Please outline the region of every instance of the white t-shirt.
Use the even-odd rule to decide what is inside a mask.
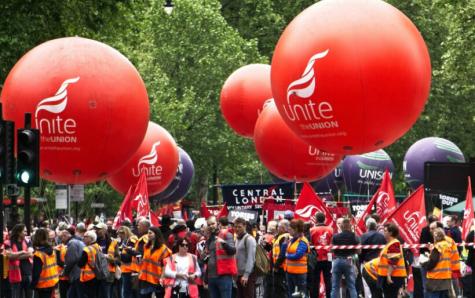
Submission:
[[[169,278],[175,279],[174,287],[180,286],[180,292],[187,292],[188,280],[176,278],[176,273],[183,274],[188,274],[189,270],[189,256],[181,256],[177,254],[175,256],[176,263],[175,261],[175,267],[176,271],[173,271],[168,263],[165,268],[165,276]],[[201,271],[198,264],[195,264],[195,271],[194,273],[196,277],[201,277]]]

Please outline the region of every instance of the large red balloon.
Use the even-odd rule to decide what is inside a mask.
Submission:
[[[271,102],[267,104],[257,120],[254,132],[254,139],[256,151],[260,159],[266,168],[273,174],[284,180],[291,181],[305,181],[310,182],[322,178],[332,171],[340,162],[342,156],[323,152],[308,144],[295,135],[282,119],[274,103]]]
[[[221,109],[223,116],[231,128],[238,134],[245,137],[252,138],[255,124],[264,102],[272,97],[270,81],[270,66],[265,64],[251,64],[240,68],[231,74],[224,84],[221,92],[220,103]]]
[[[116,171],[129,159],[139,146],[147,129],[149,114],[149,104],[146,88],[139,74],[131,63],[124,56],[114,49],[102,43],[84,38],[73,37],[53,40],[42,44],[31,50],[18,61],[7,77],[2,93],[3,110],[4,118],[15,121],[16,128],[24,127],[24,113],[29,112],[32,116],[32,127],[40,128],[40,165],[42,178],[57,182],[72,184],[95,182]]]
[[[314,4],[295,18],[285,30],[277,44],[272,61],[271,78],[273,95],[280,113],[291,129],[307,142],[325,151],[344,154],[356,154],[375,151],[391,144],[407,132],[419,116],[429,95],[431,70],[429,54],[423,39],[415,26],[407,17],[394,7],[380,0],[328,0]]]
[[[131,159],[118,172],[107,179],[108,183],[116,190],[122,193],[126,193],[131,185],[136,184],[141,173],[145,171],[147,182],[148,192],[150,196],[157,194],[166,189],[175,177],[179,161],[179,157],[178,148],[172,136],[164,128],[150,121],[145,137],[137,151],[133,155]]]

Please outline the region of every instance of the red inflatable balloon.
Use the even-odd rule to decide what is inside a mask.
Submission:
[[[335,167],[339,165],[342,156],[323,152],[308,144],[295,135],[282,119],[274,103],[267,104],[257,120],[254,132],[254,140],[257,154],[264,165],[271,173],[282,179],[289,181],[305,181],[310,182],[322,178],[332,171]]]
[[[285,30],[277,44],[272,61],[271,77],[272,89],[276,104],[280,113],[291,129],[308,143],[328,152],[347,154],[356,154],[375,151],[391,144],[407,132],[418,118],[429,95],[431,70],[429,54],[423,39],[414,24],[403,14],[391,5],[379,0],[356,0],[350,1],[330,0],[316,3],[304,11],[293,20]]]
[[[223,116],[231,128],[238,134],[245,137],[252,138],[255,124],[264,102],[272,97],[270,81],[270,66],[265,64],[252,64],[240,68],[231,74],[224,84],[221,92],[220,103],[221,109]]]
[[[145,172],[147,179],[147,184],[149,196],[157,194],[166,189],[175,177],[179,161],[179,157],[178,148],[172,136],[163,128],[157,124],[150,122],[145,136],[139,148],[128,162],[118,172],[107,179],[108,183],[117,191],[123,194],[127,192],[130,186],[137,183],[141,172]]]
[[[40,165],[42,178],[61,183],[76,184],[94,182],[118,170],[129,159],[139,146],[147,129],[149,114],[149,105],[147,91],[139,74],[131,63],[124,56],[114,49],[102,43],[84,38],[73,37],[52,40],[35,47],[20,59],[8,75],[2,92],[3,112],[5,119],[14,120],[17,128],[24,127],[24,112],[32,113],[32,127],[40,128]]]

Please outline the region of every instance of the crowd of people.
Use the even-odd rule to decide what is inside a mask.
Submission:
[[[87,224],[83,222],[73,225],[62,222],[52,225],[46,222],[34,230],[29,237],[25,225],[17,224],[9,231],[4,232],[3,269],[1,297],[25,298],[34,297],[86,298],[185,297],[229,298],[234,297],[324,297],[329,298],[342,297],[472,297],[470,277],[474,259],[472,246],[457,246],[462,240],[456,217],[451,217],[445,227],[435,216],[429,216],[429,225],[422,230],[420,241],[425,247],[408,249],[403,246],[398,227],[393,224],[380,225],[378,215],[372,215],[366,219],[367,232],[360,237],[355,234],[350,219],[342,218],[337,219],[337,230],[325,225],[325,215],[317,211],[314,223],[295,219],[290,211],[282,219],[269,221],[266,226],[258,227],[239,217],[230,223],[226,217],[200,218],[186,222],[162,216],[160,227],[155,227],[146,219],[139,219],[134,223],[125,220],[118,229],[114,229],[112,220]],[[473,229],[465,240],[468,244],[475,242]],[[361,248],[361,245],[374,245],[371,249]]]

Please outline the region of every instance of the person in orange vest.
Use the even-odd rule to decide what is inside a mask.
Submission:
[[[304,230],[304,224],[302,220],[298,219],[293,219],[290,223],[289,232],[291,239],[280,248],[285,251],[287,288],[288,292],[288,297],[291,298],[296,289],[304,297],[308,297],[307,292],[307,258],[310,248],[309,242],[303,234]]]
[[[370,290],[371,296],[373,298],[383,298],[382,291],[378,286],[377,283],[378,276],[377,272],[379,263],[379,257],[377,257],[367,262],[363,265],[362,276],[368,286]]]
[[[205,249],[207,256],[207,273],[208,287],[211,298],[232,298],[233,276],[237,276],[237,265],[235,256],[236,252],[234,237],[228,228],[218,229],[217,218],[213,216],[207,219],[208,236],[209,236],[206,242]]]
[[[123,298],[129,297],[133,298],[138,297],[138,292],[133,288],[132,281],[132,275],[134,271],[132,260],[132,256],[127,253],[127,249],[133,249],[138,239],[132,232],[129,227],[125,226],[121,226],[117,232],[120,240],[119,244],[121,265],[120,267],[122,272],[122,281],[121,294]]]
[[[49,233],[45,228],[40,228],[35,233],[33,237],[33,246],[35,249],[33,261],[32,280],[31,286],[35,289],[36,293],[35,297],[44,298],[51,298],[54,290],[59,281],[59,274],[56,259],[56,255],[49,241]]]
[[[84,235],[84,239],[83,240],[86,246],[84,248],[80,260],[78,261],[78,265],[81,269],[80,278],[81,285],[84,293],[84,296],[88,298],[94,298],[98,297],[99,291],[99,283],[97,279],[93,270],[95,263],[97,252],[101,250],[100,246],[96,243],[97,237],[96,233],[92,230],[88,230]]]
[[[69,287],[69,278],[68,276],[64,274],[65,260],[66,253],[67,251],[67,247],[68,246],[63,243],[61,243],[55,247],[57,266],[58,264],[59,280],[59,290],[60,298],[66,298]],[[63,232],[64,231],[60,231],[60,236]]]
[[[431,251],[428,262],[422,264],[427,271],[427,281],[426,286],[428,297],[449,297],[449,291],[451,290],[452,282],[452,263],[454,252],[452,248],[452,244],[447,241],[447,237],[443,229],[438,228],[433,232],[434,242],[436,243],[430,246]]]
[[[290,227],[290,223],[287,219],[283,219],[279,221],[277,231],[279,232],[273,242],[272,253],[272,266],[273,270],[272,275],[272,286],[271,297],[278,298],[282,298],[287,296],[287,289],[285,267],[285,250],[281,249],[282,245],[290,239],[290,235],[288,231]]]
[[[143,258],[140,266],[139,277],[138,275],[139,282],[140,294],[142,298],[151,298],[154,292],[157,298],[164,296],[164,289],[160,283],[165,259],[171,255],[171,252],[166,245],[159,227],[150,227],[148,234],[148,241],[144,248]]]
[[[32,293],[30,285],[31,281],[33,258],[33,249],[30,241],[25,240],[27,234],[25,224],[17,224],[12,228],[9,241],[5,241],[5,248],[8,259],[9,275],[9,280],[11,288],[12,298],[23,297],[31,297]]]
[[[397,239],[399,235],[399,228],[394,224],[391,223],[384,225],[384,234],[387,244],[380,253],[378,269],[378,284],[382,289],[385,298],[397,298],[398,296],[399,289],[404,285],[407,274],[404,257],[402,246],[399,240]]]
[[[198,285],[202,283],[200,279],[201,275],[201,271],[197,261],[197,257],[194,255],[188,252],[191,241],[186,238],[178,238],[175,242],[174,250],[179,251],[166,259],[166,263],[164,275],[165,277],[163,284],[165,288],[165,298],[199,298]]]

